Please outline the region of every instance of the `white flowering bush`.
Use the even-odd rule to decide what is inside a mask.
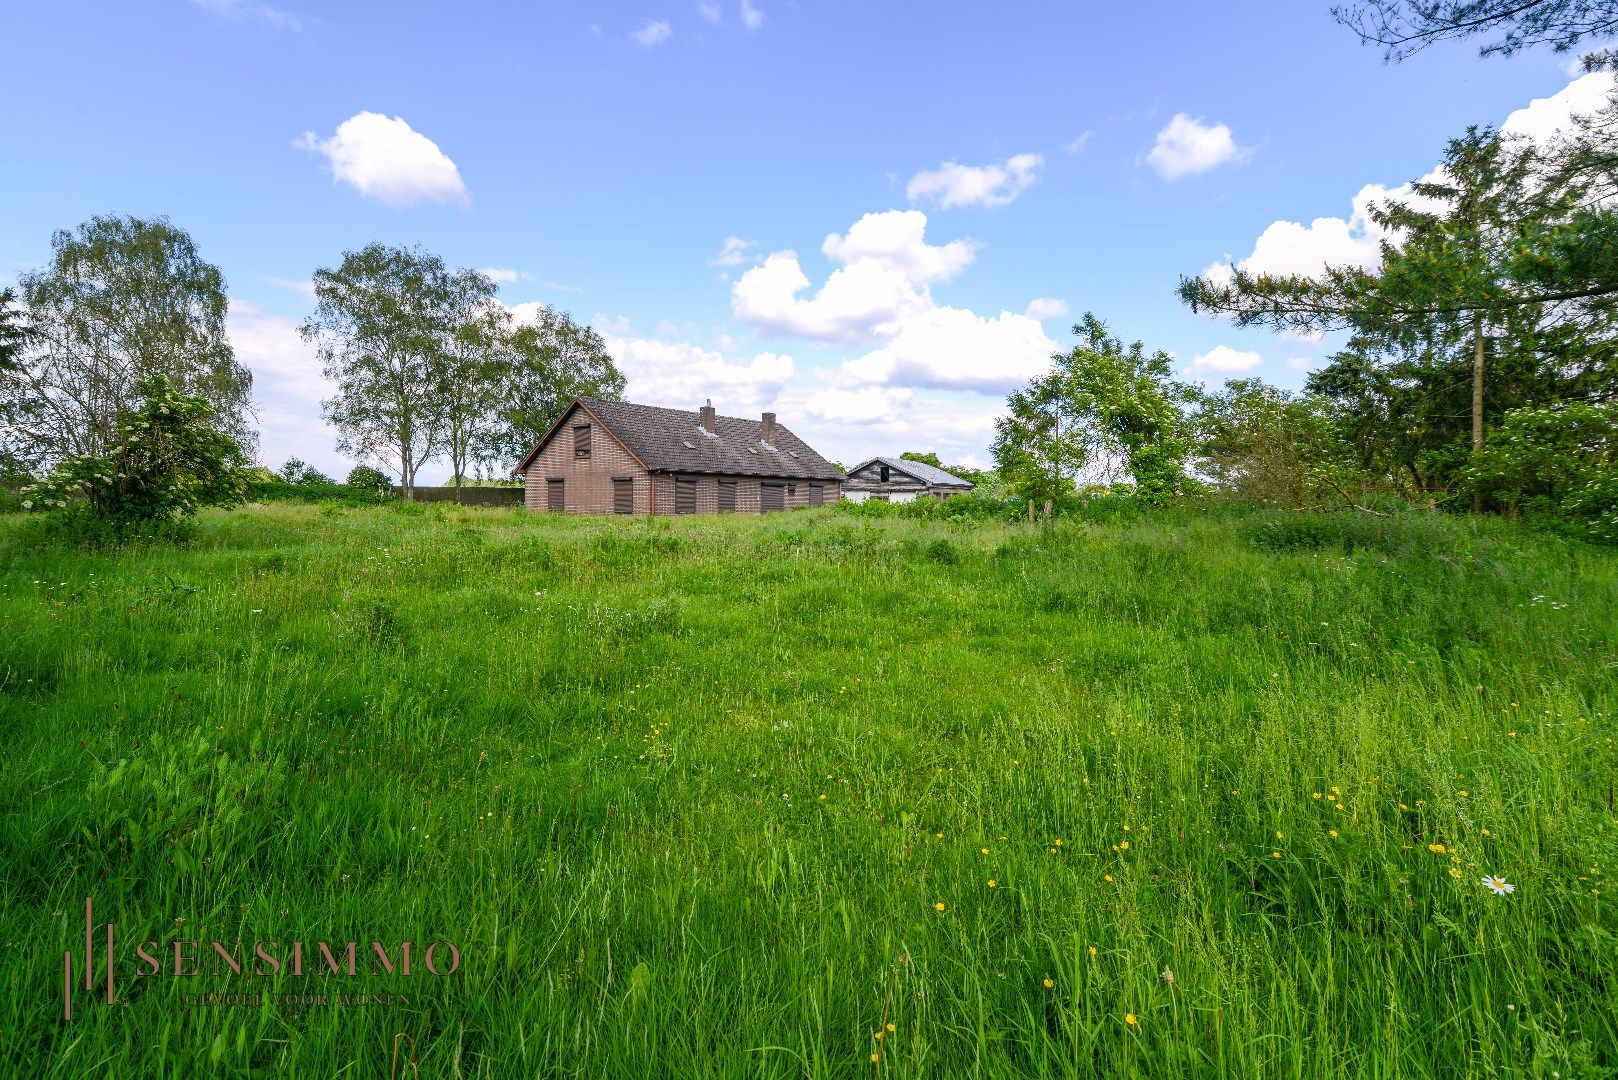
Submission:
[[[107,524],[120,536],[140,523],[160,522],[191,514],[204,505],[227,505],[241,500],[247,457],[234,439],[212,427],[213,411],[203,398],[181,394],[160,374],[140,382],[141,404],[119,420],[113,444],[104,454],[74,456],[62,460],[48,476],[22,491],[22,508],[38,512],[83,512]]]

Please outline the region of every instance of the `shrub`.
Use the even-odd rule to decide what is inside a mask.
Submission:
[[[213,428],[214,412],[203,397],[180,394],[165,377],[156,374],[139,383],[140,405],[120,417],[111,449],[102,454],[72,456],[61,461],[49,476],[24,490],[23,508],[88,516],[106,525],[116,537],[153,531],[152,525],[192,514],[200,507],[238,503],[244,491],[247,461],[239,444],[230,436]]]
[[[382,502],[391,497],[392,491],[391,479],[381,471],[370,466],[360,465],[351,469],[346,479],[346,485],[354,495],[370,498],[377,502]]]

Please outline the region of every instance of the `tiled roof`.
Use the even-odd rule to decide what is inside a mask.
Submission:
[[[651,471],[770,477],[788,479],[842,480],[845,474],[778,422],[772,450],[762,443],[762,420],[716,416],[716,436],[708,436],[702,429],[698,412],[598,399],[578,399]],[[524,468],[545,442],[543,438],[518,469]]]
[[[972,483],[931,465],[906,459],[886,457],[875,457],[850,470],[850,476],[873,464],[886,464],[893,470],[903,473],[928,485],[951,486],[970,488],[974,486]]]

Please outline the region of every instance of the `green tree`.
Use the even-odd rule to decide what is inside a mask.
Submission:
[[[118,417],[111,443],[102,453],[68,456],[57,463],[51,474],[23,492],[26,509],[66,511],[80,505],[121,534],[133,526],[192,514],[200,507],[231,504],[240,500],[249,459],[235,439],[221,431],[212,406],[203,396],[181,394],[161,373],[143,377],[137,388],[138,404]]]
[[[256,438],[248,423],[252,374],[236,361],[224,326],[228,304],[221,271],[201,258],[191,237],[162,218],[103,216],[52,236],[53,257],[46,267],[23,276],[20,285],[28,332],[24,338],[10,338],[11,365],[0,367],[0,450],[39,470],[70,456],[100,455],[113,441],[119,417],[136,405],[143,380],[161,374],[181,392],[204,398],[219,429],[250,450]]]
[[[1350,329],[1351,343],[1311,384],[1324,395],[1358,403],[1362,422],[1382,411],[1386,431],[1406,444],[1398,461],[1426,490],[1442,490],[1459,477],[1468,456],[1481,452],[1488,420],[1524,404],[1596,394],[1613,379],[1614,296],[1618,294],[1618,271],[1609,260],[1576,280],[1574,266],[1592,263],[1590,236],[1603,215],[1588,210],[1589,181],[1557,169],[1533,146],[1473,128],[1450,144],[1438,177],[1412,185],[1412,198],[1372,208],[1373,219],[1387,231],[1379,268],[1329,267],[1318,277],[1278,277],[1236,269],[1226,278],[1182,279],[1180,295],[1194,309],[1230,315],[1239,324],[1306,332]],[[1459,447],[1454,417],[1470,418]]]
[[[13,287],[0,291],[0,372],[14,372],[19,368],[21,351],[27,336],[20,311],[16,307],[16,295]]]
[[[356,252],[346,252],[337,269],[318,269],[314,275],[316,308],[300,329],[305,340],[315,344],[326,377],[336,383],[337,393],[322,404],[325,417],[337,430],[339,451],[384,464],[399,477],[406,498],[412,498],[418,468],[442,450],[446,434],[442,397],[451,364],[447,344],[454,331],[455,292],[451,275],[440,258],[422,251],[374,243]]]
[[[504,340],[505,361],[498,377],[496,423],[483,432],[476,445],[477,456],[483,463],[510,470],[544,433],[563,407],[576,396],[616,399],[622,396],[627,384],[596,330],[573,323],[567,314],[542,307],[534,323],[517,326]]]
[[[1498,34],[1498,38],[1480,48],[1480,54],[1509,56],[1525,48],[1548,46],[1558,54],[1618,34],[1618,4],[1611,0],[1362,0],[1330,9],[1335,18],[1355,31],[1364,43],[1381,47],[1387,60],[1401,60],[1437,42]],[[1597,54],[1590,64],[1606,63],[1611,54]]]
[[[1085,468],[1119,466],[1128,472],[1142,497],[1155,503],[1185,489],[1188,482],[1185,466],[1195,442],[1187,411],[1200,399],[1196,388],[1172,379],[1172,359],[1162,350],[1147,354],[1141,341],[1127,346],[1089,312],[1073,330],[1081,340],[1070,352],[1053,357],[1053,369],[1009,396],[1008,415],[999,419],[993,449],[1000,472],[1016,494],[1036,498],[1068,493]]]
[[[461,270],[451,276],[443,330],[444,347],[436,398],[441,414],[444,447],[450,460],[454,487],[461,488],[476,450],[498,428],[501,384],[511,364],[510,315],[496,300],[497,285],[483,274],[470,270]]]

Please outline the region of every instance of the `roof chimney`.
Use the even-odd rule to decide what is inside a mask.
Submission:
[[[777,431],[776,422],[776,414],[772,412],[763,412],[762,417],[762,442],[773,449]]]
[[[699,409],[700,424],[706,434],[710,436],[717,436],[716,425],[716,415],[710,399]]]

